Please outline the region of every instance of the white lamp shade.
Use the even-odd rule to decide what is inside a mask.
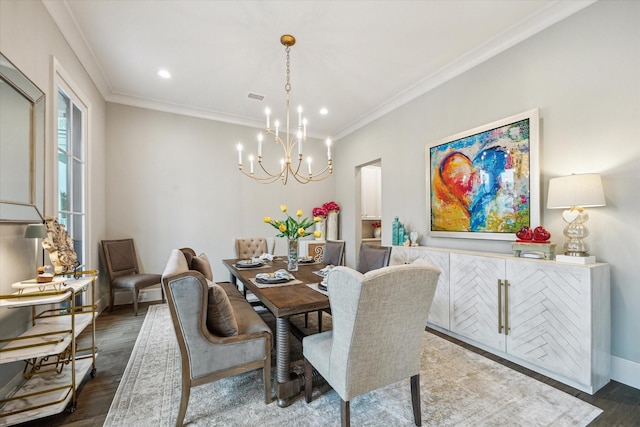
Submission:
[[[547,204],[547,208],[552,209],[557,208],[584,207],[592,207],[605,206],[605,201],[601,178],[599,174],[574,174],[569,176],[554,178],[549,181],[549,186]]]

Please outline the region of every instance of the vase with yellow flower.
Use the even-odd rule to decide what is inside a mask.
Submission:
[[[291,217],[287,212],[287,205],[281,205],[280,208],[282,212],[286,214],[286,218],[282,221],[274,219],[270,217],[264,217],[264,222],[271,225],[280,232],[275,237],[283,237],[287,238],[287,252],[288,262],[287,269],[290,271],[298,271],[298,239],[312,234],[316,237],[320,237],[321,233],[318,231],[306,231],[322,219],[318,217],[308,218],[302,219],[303,212],[299,209],[296,213],[296,218]]]

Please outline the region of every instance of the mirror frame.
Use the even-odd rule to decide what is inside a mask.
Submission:
[[[31,105],[29,129],[29,169],[28,174],[29,186],[29,194],[24,196],[22,200],[0,200],[0,222],[19,222],[30,223],[43,221],[42,213],[44,208],[44,177],[45,155],[45,93],[41,90],[8,59],[0,51],[0,79],[5,82],[22,96],[28,100]]]

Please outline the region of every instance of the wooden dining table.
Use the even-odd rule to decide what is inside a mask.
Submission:
[[[278,401],[278,406],[285,407],[291,404],[295,396],[299,395],[304,386],[304,377],[291,371],[290,334],[293,333],[299,340],[305,335],[290,322],[290,316],[318,311],[330,307],[329,300],[327,296],[311,288],[307,284],[319,283],[322,279],[316,272],[326,266],[317,262],[309,264],[299,264],[299,270],[290,273],[302,283],[296,284],[282,284],[278,286],[259,287],[252,281],[258,273],[272,273],[278,270],[287,268],[287,258],[279,258],[258,267],[237,267],[239,259],[231,259],[223,260],[225,267],[229,270],[231,282],[237,285],[239,281],[258,298],[263,305],[275,316],[276,324],[275,338],[276,346],[276,373],[275,390]]]

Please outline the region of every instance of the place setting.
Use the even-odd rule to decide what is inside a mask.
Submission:
[[[286,270],[281,269],[271,273],[259,273],[255,275],[257,276],[250,281],[260,288],[301,284],[302,282]]]
[[[236,262],[235,267],[241,269],[249,269],[268,268],[270,263],[278,259],[270,254],[265,253],[260,256],[247,259],[243,259]]]

